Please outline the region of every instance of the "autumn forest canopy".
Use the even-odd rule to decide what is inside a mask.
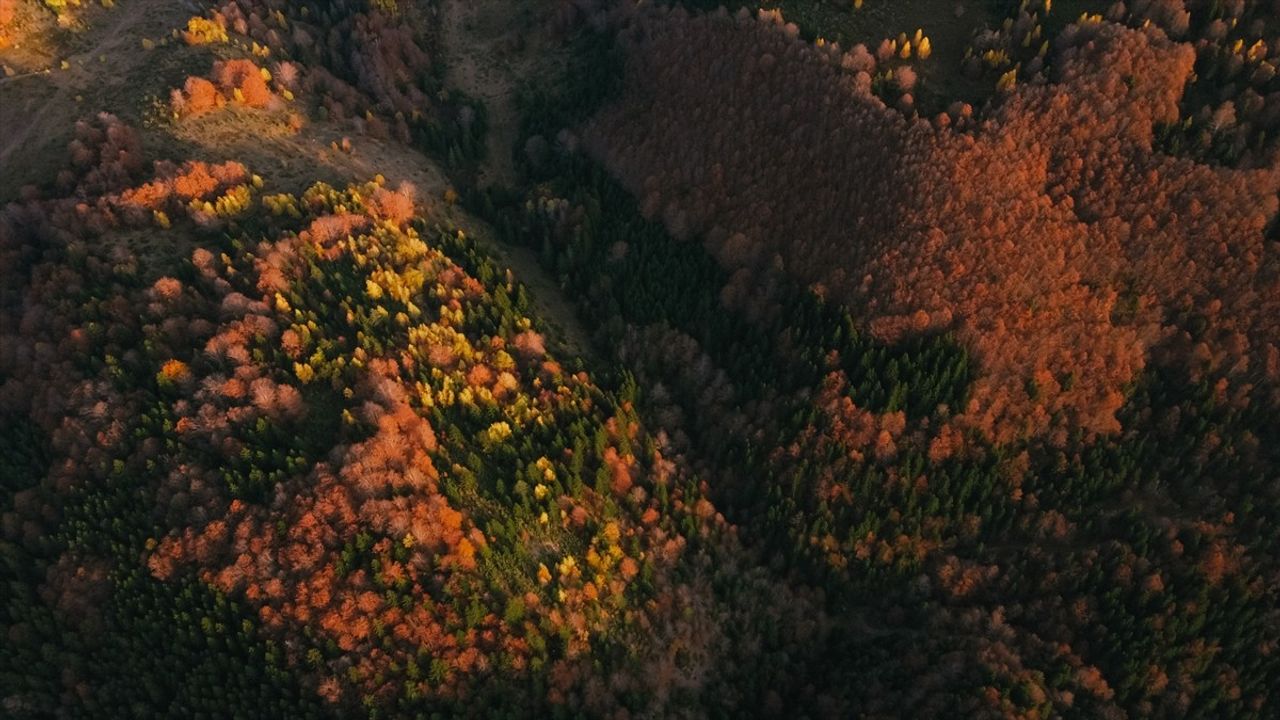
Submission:
[[[895,718],[1272,718],[1280,712],[1280,25],[1273,0],[212,0],[0,0],[0,716],[17,718],[662,717]]]

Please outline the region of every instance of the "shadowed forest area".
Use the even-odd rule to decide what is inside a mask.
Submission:
[[[1270,0],[875,0],[823,1],[433,0],[0,0],[0,715],[7,717],[296,717],[1271,718],[1280,710],[1280,145],[1280,6]]]

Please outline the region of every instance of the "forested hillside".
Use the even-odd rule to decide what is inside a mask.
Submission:
[[[824,587],[837,640],[817,653],[831,660],[824,700],[854,716],[1265,716],[1273,702],[1276,544],[1268,528],[1276,516],[1275,330],[1267,307],[1276,299],[1275,165],[1263,154],[1230,170],[1200,153],[1169,154],[1169,127],[1184,126],[1194,53],[1151,26],[1134,30],[1093,18],[1060,26],[1043,78],[1003,84],[984,110],[958,103],[934,118],[883,104],[872,54],[809,41],[776,15],[673,10],[622,18],[617,52],[594,55],[584,66],[626,65],[621,90],[608,99],[570,77],[562,94],[534,98],[523,157],[536,184],[503,214],[501,197],[487,196],[514,241],[530,234],[590,320],[653,392],[648,405],[711,480],[712,498],[785,575]]]
[[[1131,2],[700,2],[379,0],[203,2],[0,0],[0,197],[0,714],[9,717],[1018,717],[1274,717],[1280,707],[1280,238],[1279,18],[1268,0]]]

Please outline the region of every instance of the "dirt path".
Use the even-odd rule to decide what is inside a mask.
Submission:
[[[129,69],[109,68],[100,60],[109,56],[118,62],[114,52],[124,37],[131,37],[130,30],[147,16],[150,6],[158,3],[136,0],[120,4],[115,13],[108,17],[105,30],[94,28],[89,30],[91,46],[65,59],[68,66],[65,71],[53,66],[31,70],[21,75],[0,79],[0,98],[7,102],[19,103],[23,85],[41,78],[55,90],[46,101],[24,107],[24,121],[15,133],[6,134],[0,145],[0,167],[4,167],[6,161],[15,150],[28,144],[33,133],[43,130],[49,123],[51,111],[61,110],[69,101],[71,95],[94,80],[101,82],[103,75]]]
[[[161,37],[192,13],[188,3],[163,0],[119,0],[112,9],[92,8],[89,28],[63,38],[71,47],[66,57],[56,58],[57,46],[44,38],[37,40],[48,67],[30,67],[22,74],[0,80],[0,142],[0,198],[13,191],[19,185],[44,179],[65,160],[64,146],[74,120],[97,110],[119,111],[117,105],[133,103],[139,95],[134,79],[147,74],[152,55],[141,48],[142,37]],[[0,53],[1,62],[25,49],[11,49]],[[36,56],[26,47],[27,60]],[[50,32],[48,27],[31,32]]]

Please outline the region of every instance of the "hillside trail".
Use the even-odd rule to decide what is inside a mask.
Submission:
[[[80,102],[85,97],[101,97],[127,85],[128,79],[145,72],[150,57],[140,49],[141,38],[158,35],[192,13],[191,3],[160,0],[119,0],[111,10],[96,9],[94,20],[77,40],[75,51],[59,60],[49,57],[49,67],[32,67],[22,74],[0,79],[0,101],[5,107],[1,113],[7,132],[0,132],[0,169],[10,169],[12,163],[31,161],[31,149],[46,146],[51,129],[69,125],[68,118],[79,118],[94,109]]]

